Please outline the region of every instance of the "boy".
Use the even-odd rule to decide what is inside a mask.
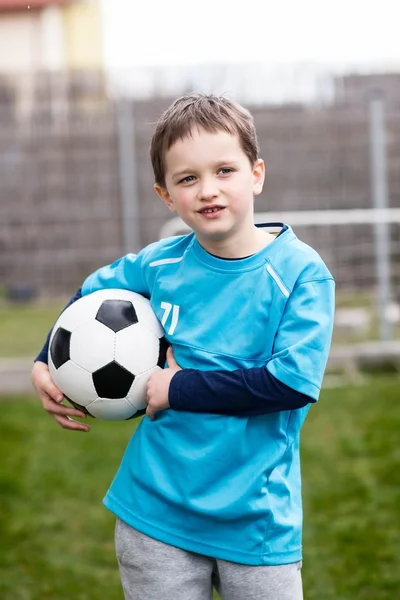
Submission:
[[[136,255],[128,255],[88,276],[76,298],[102,288],[127,288],[149,297],[173,350],[168,353],[168,368],[152,375],[147,388],[148,411],[131,440],[104,503],[117,516],[116,548],[126,600],[211,600],[213,585],[224,600],[301,600],[302,592],[300,569],[302,520],[299,451],[299,433],[311,403],[317,401],[330,346],[334,311],[334,280],[317,253],[298,239],[288,224],[253,225],[254,196],[261,193],[264,181],[264,163],[258,156],[258,144],[252,117],[243,107],[222,97],[192,93],[175,101],[158,121],[151,146],[156,192],[166,205],[188,224],[194,233],[152,243]],[[88,425],[71,420],[82,413],[62,405],[62,395],[48,376],[46,344],[35,363],[32,379],[45,409],[66,429],[88,431]]]

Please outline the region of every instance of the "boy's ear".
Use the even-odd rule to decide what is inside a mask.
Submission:
[[[176,211],[175,205],[166,188],[164,188],[158,184],[154,184],[154,188],[157,194],[171,211]]]
[[[255,163],[253,169],[253,195],[259,195],[262,191],[263,187],[265,178],[265,165],[263,159],[258,159]]]

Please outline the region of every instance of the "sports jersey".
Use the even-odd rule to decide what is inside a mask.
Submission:
[[[187,550],[231,561],[253,565],[290,563],[301,559],[301,532],[302,526],[299,433],[309,407],[266,414],[243,416],[184,411],[181,405],[179,410],[168,409],[160,412],[154,422],[144,417],[130,441],[116,475],[104,499],[105,505],[125,522],[151,537]],[[225,261],[207,253],[192,234],[162,240],[149,246],[136,255],[128,255],[92,274],[83,284],[82,295],[105,287],[130,289],[148,297],[173,347],[176,360],[183,369],[215,372],[217,396],[229,393],[229,384],[222,373],[265,368],[279,381],[317,401],[330,346],[334,306],[334,284],[332,276],[317,253],[297,238],[289,226],[283,233],[257,254],[242,260]],[[181,378],[180,393],[185,395],[185,384]]]

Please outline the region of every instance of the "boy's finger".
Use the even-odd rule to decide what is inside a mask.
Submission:
[[[63,401],[63,395],[61,391],[52,383],[50,383],[44,388],[44,392],[52,399],[56,402],[60,402],[59,403]]]
[[[155,418],[155,412],[149,405],[146,410],[146,415],[148,416],[150,420],[154,420]]]
[[[68,430],[88,432],[90,431],[90,427],[88,425],[77,422],[70,418],[71,417],[66,417],[58,415],[53,415],[55,419],[63,429],[68,429]]]
[[[51,414],[58,415],[64,417],[76,417],[84,419],[86,419],[87,415],[85,413],[74,408],[70,408],[63,405],[60,405],[59,410],[54,410]]]
[[[43,399],[43,405],[46,411],[54,415],[64,416],[67,417],[69,416],[82,418],[86,418],[86,414],[78,409],[66,406],[64,404],[60,404],[48,396]]]
[[[169,346],[166,356],[167,360],[167,363],[169,367],[173,367],[178,366],[174,356],[173,351],[171,346]]]

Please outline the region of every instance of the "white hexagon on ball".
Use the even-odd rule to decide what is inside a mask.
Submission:
[[[101,398],[99,397],[87,407],[88,411],[96,418],[107,420],[125,420],[131,418],[136,412],[126,398],[114,399]]]
[[[158,337],[139,322],[124,329],[116,333],[115,354],[115,361],[136,376],[151,369],[157,364],[159,357],[160,341]]]
[[[70,346],[70,358],[84,369],[86,369],[91,372],[98,370],[114,360],[114,356],[115,334],[112,330],[93,318],[92,320],[80,326],[72,332]]]
[[[92,374],[76,365],[73,361],[69,360],[56,370],[51,362],[49,365],[51,375],[55,383],[62,391],[64,395],[82,406],[86,407],[96,399],[98,395],[95,389],[93,382]]]

